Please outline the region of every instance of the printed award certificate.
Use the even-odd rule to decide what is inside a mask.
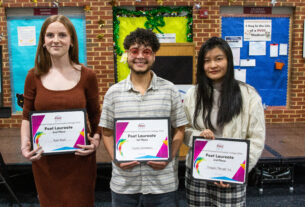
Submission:
[[[233,139],[221,139],[209,140],[202,137],[194,137],[193,143],[192,170],[192,174],[195,179],[199,179],[211,181],[221,181],[231,183],[242,184],[247,182],[248,165],[249,149],[249,140]]]
[[[86,133],[87,135],[86,122],[86,113],[85,109],[74,109],[76,110],[54,111],[35,111],[30,113],[30,129],[32,141],[33,150],[41,146],[45,154],[52,154],[73,152],[78,149],[78,144],[84,145],[88,143]]]
[[[166,161],[170,160],[171,156],[170,133],[170,122],[168,117],[164,118],[126,118],[115,119],[114,128],[114,139],[115,143],[114,146],[115,160],[116,162],[139,161],[147,161],[151,160],[158,161]]]

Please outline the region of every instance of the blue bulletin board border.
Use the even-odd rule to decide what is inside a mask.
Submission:
[[[243,41],[243,46],[240,50],[240,59],[256,59],[256,66],[252,67],[247,67],[235,66],[234,69],[246,69],[246,82],[256,88],[256,89],[262,98],[263,104],[270,106],[286,106],[287,104],[288,71],[290,40],[290,17],[257,17],[252,16],[246,17],[244,16],[240,17],[224,16],[221,18],[222,24],[222,38],[229,36],[244,36],[244,20],[258,19],[259,20],[272,20],[271,41],[266,41],[266,56],[249,56],[249,41]],[[270,44],[288,44],[287,55],[275,57],[270,57]],[[275,69],[275,61],[280,61],[284,63],[284,67],[280,70]]]
[[[7,17],[8,37],[9,62],[10,68],[12,107],[12,112],[14,113],[23,110],[19,105],[18,107],[17,101],[16,94],[23,94],[24,88],[24,84],[27,73],[30,69],[34,67],[34,64],[37,46],[38,44],[41,27],[44,21],[48,16],[27,16],[21,17]],[[78,39],[79,47],[79,62],[85,65],[87,64],[86,51],[86,24],[84,15],[80,15],[76,16],[75,15],[71,16],[67,16],[73,24],[76,30]],[[17,27],[21,26],[35,26],[36,42],[35,46],[18,46],[18,36]]]

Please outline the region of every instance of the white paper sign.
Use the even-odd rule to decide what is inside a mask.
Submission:
[[[287,55],[288,53],[288,44],[280,44],[279,55]]]
[[[34,26],[24,26],[20,27],[17,27],[18,37],[18,46],[35,46],[36,44],[36,27]]]
[[[249,42],[249,55],[252,56],[262,56],[266,55],[266,42]]]
[[[246,83],[246,69],[234,69],[234,75],[235,79],[243,82]]]
[[[175,33],[171,33],[163,34],[158,33],[157,35],[157,39],[158,38],[160,43],[176,43],[176,35]]]
[[[256,66],[256,60],[254,59],[241,59],[240,64],[240,66],[248,67],[252,67]]]
[[[233,60],[234,66],[239,66],[240,64],[240,48],[231,48],[233,55]]]
[[[270,57],[278,57],[278,44],[271,44],[270,47]]]
[[[270,20],[244,20],[244,41],[271,41],[271,37],[272,21]]]
[[[242,37],[243,36],[226,36],[225,39],[227,41],[231,48],[235,48],[236,47],[241,48],[243,46]]]

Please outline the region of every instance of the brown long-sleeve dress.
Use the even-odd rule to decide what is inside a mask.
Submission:
[[[32,163],[32,169],[41,207],[87,207],[94,206],[94,195],[96,176],[96,154],[94,153],[87,156],[77,156],[73,154],[52,155],[42,156],[41,159]],[[97,80],[94,72],[86,67],[82,66],[81,71],[81,78],[77,85],[71,89],[62,91],[55,91],[46,89],[42,84],[40,78],[35,75],[32,68],[28,73],[25,83],[24,96],[23,119],[29,120],[29,111],[54,110],[59,110],[81,108],[86,108],[92,134],[101,132],[98,126],[100,115],[100,111]]]

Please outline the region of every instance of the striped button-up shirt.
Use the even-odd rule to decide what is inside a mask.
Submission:
[[[172,127],[175,128],[186,125],[188,122],[185,115],[179,92],[172,83],[157,76],[152,72],[153,76],[149,87],[144,95],[135,90],[129,76],[124,80],[110,87],[104,98],[100,126],[110,129],[114,129],[114,118],[149,117],[170,117]],[[157,194],[171,192],[177,190],[178,186],[178,176],[177,172],[178,164],[178,160],[176,157],[162,170],[154,170],[144,162],[139,165],[127,170],[123,170],[113,163],[112,166],[113,167],[110,185],[111,190],[117,193],[124,194],[133,194],[137,193],[150,194]]]

